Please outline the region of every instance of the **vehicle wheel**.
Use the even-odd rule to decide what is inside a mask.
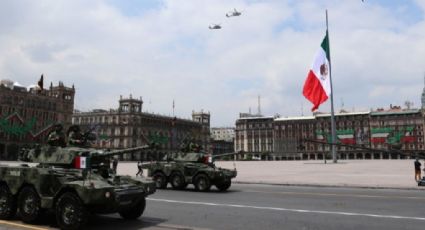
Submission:
[[[10,191],[9,187],[5,184],[1,184],[0,187],[0,219],[10,219],[14,217],[15,216],[17,207],[16,206],[16,200],[15,198]]]
[[[156,172],[153,176],[153,178],[156,183],[156,188],[161,189],[165,189],[167,186],[167,179],[164,173],[160,172]]]
[[[187,185],[183,176],[181,173],[173,173],[171,176],[170,182],[174,190],[175,189],[184,189]]]
[[[60,229],[70,230],[82,228],[88,220],[88,213],[79,197],[75,194],[71,192],[67,192],[62,194],[58,200],[56,204],[55,212],[57,224],[59,225]]]
[[[143,213],[145,209],[146,203],[146,201],[144,197],[139,202],[134,205],[132,205],[129,207],[120,211],[119,213],[121,217],[125,219],[132,220],[139,218]]]
[[[194,182],[195,188],[196,190],[203,191],[207,191],[209,190],[211,186],[210,180],[207,175],[201,174],[197,176],[196,177]]]
[[[19,214],[23,222],[29,223],[33,223],[38,221],[40,218],[42,212],[41,207],[41,201],[39,196],[34,188],[28,186],[23,188],[19,194],[18,199],[18,206]]]
[[[226,191],[231,185],[231,180],[227,181],[226,181],[222,183],[216,185],[217,188],[221,191]]]

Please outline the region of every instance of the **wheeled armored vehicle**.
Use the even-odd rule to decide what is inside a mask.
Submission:
[[[109,151],[82,147],[71,147],[39,146],[35,148],[23,150],[21,154],[21,160],[29,163],[23,163],[17,166],[0,165],[0,219],[12,219],[17,213],[25,223],[34,223],[47,211],[53,211],[58,225],[61,229],[79,229],[83,227],[91,213],[96,214],[118,213],[125,219],[135,219],[141,216],[145,209],[147,196],[154,193],[156,189],[155,184],[152,180],[144,178],[136,178],[128,176],[118,176],[110,169],[109,162],[112,156],[138,151],[150,147],[144,146],[127,149],[113,150]]]
[[[163,160],[149,163],[144,163],[142,167],[143,168],[148,170],[148,176],[152,177],[156,183],[156,187],[162,189],[166,188],[169,182],[173,189],[185,189],[189,184],[193,184],[196,190],[201,191],[208,191],[213,184],[219,191],[225,191],[231,187],[231,179],[236,177],[237,173],[236,169],[233,170],[216,167],[212,160],[212,157],[202,152],[179,152],[166,155]]]

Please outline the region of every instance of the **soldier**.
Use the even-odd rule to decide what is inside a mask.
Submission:
[[[415,171],[415,180],[418,181],[421,179],[421,164],[418,159],[417,157],[414,163]]]
[[[68,130],[68,144],[71,146],[81,146],[84,144],[83,135],[81,134],[80,127],[77,125],[72,125]]]
[[[116,174],[117,172],[118,159],[115,157],[114,156],[112,163],[114,173]]]
[[[137,164],[138,172],[136,174],[136,178],[139,174],[141,177],[143,175],[142,162],[140,161],[139,160]]]
[[[54,129],[48,136],[47,143],[52,146],[56,146],[65,147],[66,145],[64,132],[63,134],[63,126],[60,124],[55,124]]]

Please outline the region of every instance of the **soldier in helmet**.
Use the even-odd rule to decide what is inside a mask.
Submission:
[[[80,127],[77,125],[72,125],[68,130],[68,144],[71,146],[82,146],[84,143],[83,136],[81,133]]]
[[[63,132],[63,126],[60,124],[55,124],[54,126],[54,130],[51,132],[50,132],[48,136],[47,143],[52,146],[56,146],[65,147],[66,145],[65,139],[65,135]]]

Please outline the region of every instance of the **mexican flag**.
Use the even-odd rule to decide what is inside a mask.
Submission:
[[[87,157],[77,156],[76,158],[75,156],[74,163],[74,167],[78,169],[84,169],[88,167],[88,159]]]
[[[311,68],[309,72],[303,88],[303,94],[313,105],[312,111],[314,111],[324,102],[328,99],[331,93],[330,78],[330,59],[329,44],[328,31],[326,31],[326,35],[321,44],[321,46],[316,55]]]

